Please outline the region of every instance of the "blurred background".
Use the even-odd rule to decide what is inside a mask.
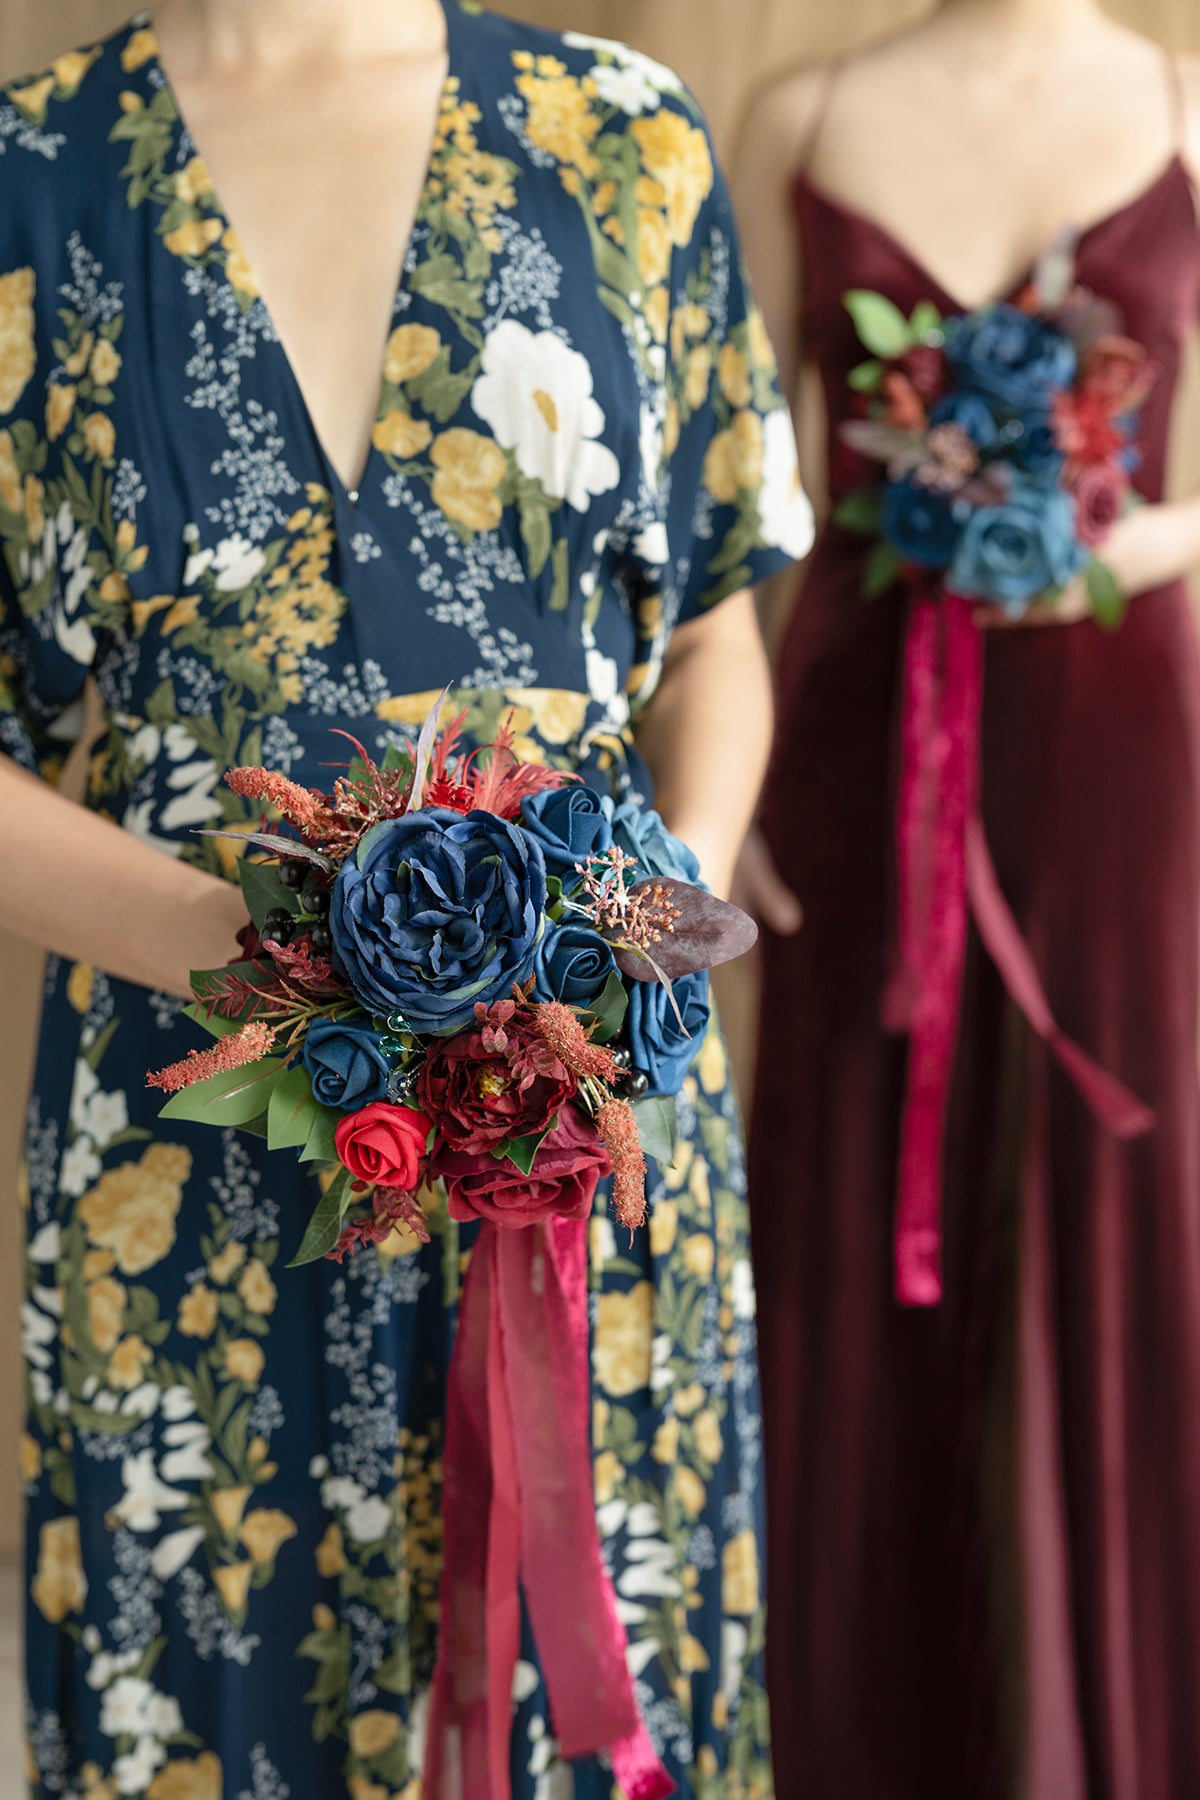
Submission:
[[[678,68],[705,106],[721,149],[728,155],[742,109],[755,86],[789,64],[828,56],[900,27],[930,9],[918,0],[602,0],[524,0],[524,4],[496,6],[544,25],[621,38]],[[0,1800],[16,1800],[19,1763],[15,1730],[17,1671],[15,1611],[19,1516],[16,1447],[21,1395],[19,1344],[19,1237],[15,1174],[41,985],[40,957],[0,934],[0,986],[5,1030],[0,1038]],[[0,80],[33,72],[61,51],[94,41],[130,16],[131,0],[0,0]],[[1199,0],[1112,0],[1112,14],[1178,50],[1200,51]],[[1176,487],[1200,483],[1200,382],[1194,343],[1188,395],[1176,409],[1181,431],[1173,464]],[[754,1010],[754,971],[741,964],[724,986],[723,1005],[747,1085]]]

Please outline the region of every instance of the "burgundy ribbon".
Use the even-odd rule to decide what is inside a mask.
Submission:
[[[942,1299],[943,1154],[971,916],[1012,998],[1053,1053],[1099,1121],[1121,1139],[1150,1130],[1154,1114],[1062,1032],[1055,1020],[1034,962],[1001,891],[986,840],[979,807],[984,641],[970,602],[957,595],[918,595],[911,603],[904,653],[900,776],[896,823],[898,867],[895,965],[882,1002],[885,1028],[908,1034],[910,1051],[899,1160],[894,1257],[897,1300],[906,1306],[934,1306]]]
[[[676,1788],[655,1755],[634,1697],[615,1593],[601,1557],[592,1490],[587,1282],[587,1222],[560,1219],[515,1230],[484,1224],[470,1262],[449,1382],[444,1503],[445,1542],[441,1646],[434,1682],[423,1791],[426,1800],[511,1800],[510,1741],[523,1591],[549,1694],[554,1732],[566,1760],[605,1753],[627,1800],[665,1800]]]

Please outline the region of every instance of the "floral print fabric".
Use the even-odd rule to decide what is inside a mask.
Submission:
[[[451,66],[381,373],[370,461],[354,496],[328,467],[245,250],[182,120],[146,19],[0,95],[0,745],[25,766],[53,779],[78,731],[87,677],[99,687],[106,729],[91,758],[87,804],[167,853],[227,876],[256,813],[221,784],[230,765],[264,762],[319,785],[347,729],[374,750],[411,733],[446,680],[479,738],[513,710],[522,750],[649,798],[633,735],[675,627],[806,550],[809,527],[790,430],[703,121],[672,72],[612,43],[537,32],[447,0]],[[52,960],[28,1138],[25,1333],[28,1409],[21,1459],[28,1506],[28,1778],[33,1796],[160,1800],[416,1800],[424,1708],[437,1645],[443,1390],[469,1240],[432,1195],[433,1242],[394,1241],[345,1267],[285,1270],[311,1206],[310,1175],[252,1141],[161,1122],[143,1077],[196,1041],[175,999]],[[616,1240],[601,1197],[592,1227],[596,1512],[651,1736],[686,1793],[769,1796],[763,1645],[760,1434],[739,1126],[715,1029],[687,1075],[679,1160],[653,1176],[652,1223],[630,1243]],[[532,1642],[514,1694],[513,1783],[520,1800],[607,1800],[612,1781],[598,1765],[560,1763]]]

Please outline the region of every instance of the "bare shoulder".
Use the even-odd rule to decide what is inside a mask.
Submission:
[[[1180,54],[1177,59],[1185,105],[1185,135],[1184,154],[1194,178],[1200,182],[1200,54]]]
[[[806,62],[776,73],[749,91],[744,100],[734,141],[736,165],[746,170],[793,170],[802,159],[804,148],[815,125],[834,67],[827,62]]]

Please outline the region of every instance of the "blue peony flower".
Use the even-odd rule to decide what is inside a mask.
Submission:
[[[671,987],[687,1030],[682,1031],[665,987],[657,981],[632,980],[628,983],[629,1003],[623,1034],[628,1043],[634,1067],[648,1074],[651,1092],[668,1096],[677,1094],[703,1041],[710,1019],[709,982],[707,970],[675,978]]]
[[[928,488],[911,477],[888,483],[885,493],[882,527],[883,535],[906,559],[925,567],[944,568],[954,560],[961,530],[949,497]]]
[[[339,1021],[317,1020],[309,1026],[303,1046],[302,1060],[311,1077],[313,1094],[321,1104],[346,1112],[356,1111],[366,1106],[386,1099],[390,1064],[382,1052],[379,1035],[368,1026]]]
[[[1045,411],[1035,411],[1014,423],[1009,455],[1019,469],[1031,476],[1051,480],[1056,479],[1064,466],[1065,458],[1059,446],[1051,415]]]
[[[329,919],[336,965],[367,1012],[381,1016],[398,1009],[415,1033],[448,1036],[473,1019],[475,1005],[509,998],[513,985],[529,977],[546,904],[546,866],[539,843],[519,827],[486,812],[459,813],[434,807],[381,823],[365,836],[355,856],[343,864],[333,886]]]
[[[580,783],[568,783],[565,787],[544,792],[525,800],[522,805],[522,821],[526,830],[540,843],[548,872],[561,878],[569,885],[577,864],[592,856],[603,856],[613,843],[613,800]]]
[[[1067,387],[1075,375],[1078,357],[1070,340],[1060,331],[1010,305],[998,305],[979,313],[951,320],[946,325],[946,351],[961,387],[992,400],[1016,415],[1045,408],[1054,393]]]
[[[617,971],[613,949],[601,935],[583,923],[565,922],[556,926],[548,926],[537,946],[534,965],[535,997],[542,1001],[559,1001],[567,1005],[586,1008],[598,1002],[611,975]]]
[[[947,578],[948,588],[967,597],[987,600],[1017,615],[1042,594],[1062,588],[1085,564],[1088,553],[1076,537],[1074,505],[1067,495],[1056,489],[1018,481],[1003,504],[976,510],[965,527],[959,551]]]
[[[961,428],[979,450],[988,450],[996,441],[998,429],[993,411],[981,395],[968,391],[959,391],[947,395],[937,402],[930,413],[930,425],[951,423]]]
[[[639,868],[631,873],[631,879],[636,882],[650,875],[667,876],[693,884],[700,881],[700,863],[689,847],[668,830],[658,812],[629,799],[617,806],[613,816],[613,834],[618,847],[638,860]]]

